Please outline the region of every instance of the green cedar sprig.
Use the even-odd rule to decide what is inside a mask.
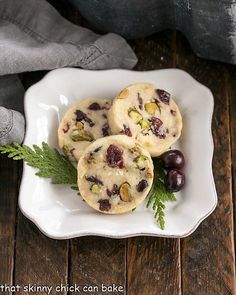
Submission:
[[[48,144],[43,142],[41,148],[34,144],[32,149],[31,147],[24,145],[20,145],[14,142],[12,145],[0,146],[0,154],[8,154],[8,157],[17,160],[23,160],[30,166],[39,170],[35,174],[40,177],[51,178],[53,184],[71,184],[73,189],[78,190],[77,183],[77,171],[68,159],[54,148],[50,148]],[[165,202],[170,201],[175,201],[176,199],[173,193],[168,192],[165,187],[164,182],[165,172],[162,165],[161,160],[157,158],[153,160],[154,164],[154,179],[153,184],[148,196],[147,208],[151,206],[155,213],[154,217],[159,224],[161,229],[164,229],[165,225]]]
[[[77,171],[75,168],[65,156],[61,154],[54,148],[50,148],[48,144],[43,142],[42,144],[42,148],[36,145],[33,145],[33,149],[25,145],[20,145],[14,142],[12,145],[0,146],[0,153],[4,154],[8,154],[8,157],[17,160],[23,160],[30,166],[39,170],[35,174],[38,176],[47,178],[51,178],[53,184],[69,184],[77,186]]]
[[[176,196],[172,193],[167,191],[164,184],[165,171],[162,164],[161,160],[158,158],[157,159],[153,159],[154,165],[154,179],[153,184],[148,196],[148,201],[146,207],[148,208],[152,206],[153,211],[155,212],[154,217],[162,230],[165,228],[165,203],[169,201],[176,201]]]

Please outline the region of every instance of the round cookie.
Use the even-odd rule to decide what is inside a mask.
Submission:
[[[141,147],[134,138],[130,138],[124,135],[116,135],[98,139],[90,145],[80,159],[78,165],[78,185],[80,193],[84,200],[93,208],[101,212],[109,214],[120,214],[131,210],[139,206],[146,197],[151,188],[153,180],[153,164],[149,152]]]
[[[147,83],[138,83],[125,87],[114,100],[111,108],[108,114],[108,121],[112,134],[120,134],[122,133],[136,138],[141,145],[148,150],[153,157],[161,155],[164,152],[180,137],[182,126],[182,118],[178,107],[168,92],[161,89],[157,89],[155,85]]]
[[[78,104],[72,106],[65,114],[59,126],[58,131],[58,138],[59,146],[63,149],[64,153],[68,156],[71,161],[78,161],[80,157],[89,144],[95,140],[102,137],[110,135],[110,129],[108,123],[107,115],[112,103],[112,99],[100,99],[91,98],[80,101]]]

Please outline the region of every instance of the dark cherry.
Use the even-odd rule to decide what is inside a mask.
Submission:
[[[101,106],[97,103],[95,102],[91,104],[90,104],[88,108],[90,110],[96,110],[94,111],[98,110],[101,110]]]
[[[119,193],[119,188],[115,183],[112,188],[112,190],[109,190],[108,187],[106,191],[108,196],[110,197],[114,195],[118,195]]]
[[[143,110],[143,100],[141,96],[140,97],[140,93],[137,93],[137,96],[139,105],[139,109],[142,110]]]
[[[156,91],[158,95],[160,100],[164,103],[168,105],[169,103],[170,98],[170,94],[164,90],[160,89],[156,89]]]
[[[88,123],[90,127],[92,127],[96,124],[86,115],[88,114],[86,114],[80,110],[76,110],[75,112],[76,116],[76,121],[81,121],[83,120]]]
[[[124,124],[123,125],[124,129],[123,133],[128,136],[131,137],[132,137],[132,133],[129,127]]]
[[[102,146],[101,146],[97,148],[92,152],[96,153],[101,150]]]
[[[103,125],[102,130],[102,132],[104,137],[109,135],[109,126],[107,122]]]
[[[98,201],[99,205],[99,209],[102,211],[109,211],[111,209],[111,205],[108,199],[102,199]]]
[[[148,183],[147,180],[143,179],[137,184],[136,188],[138,192],[142,192],[148,187]]]
[[[113,168],[117,167],[121,169],[124,167],[123,155],[123,151],[120,148],[113,144],[111,144],[108,148],[107,150],[106,159],[108,166]]]
[[[185,184],[185,177],[184,173],[176,169],[175,169],[168,171],[168,172],[165,179],[165,185],[167,190],[171,192],[177,192],[181,190]]]
[[[87,176],[85,177],[87,181],[91,182],[96,184],[103,185],[103,182],[95,176]]]
[[[165,133],[162,132],[164,131],[160,131],[160,127],[164,124],[163,123],[159,118],[153,117],[152,118],[148,120],[151,122],[151,129],[152,133],[158,137],[163,139],[164,138],[166,137]]]
[[[163,165],[165,169],[170,169],[175,168],[179,169],[183,168],[185,164],[185,160],[183,155],[181,151],[177,150],[170,150],[166,152],[161,156],[161,157],[163,161]]]

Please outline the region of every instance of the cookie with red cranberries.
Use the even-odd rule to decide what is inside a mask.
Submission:
[[[111,99],[98,99],[91,98],[82,100],[78,103],[70,108],[65,114],[59,126],[58,131],[58,137],[59,145],[63,150],[67,157],[68,156],[71,161],[78,161],[80,157],[86,148],[96,139],[110,135],[110,130],[107,117],[108,115],[108,111],[111,107],[112,101]]]
[[[114,100],[111,108],[108,113],[108,121],[112,134],[124,134],[130,137],[136,138],[139,143],[150,152],[151,156],[155,157],[160,155],[164,152],[180,137],[182,128],[182,118],[178,107],[168,92],[162,89],[157,88],[155,85],[147,83],[136,83],[128,86],[119,93]]]
[[[141,147],[134,138],[123,135],[116,135],[98,139],[92,143],[86,150],[80,159],[78,165],[78,185],[82,198],[93,208],[103,213],[112,214],[118,214],[130,211],[140,205],[146,197],[150,190],[153,182],[153,163],[151,158],[149,152]]]

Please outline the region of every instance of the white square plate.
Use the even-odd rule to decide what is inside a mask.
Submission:
[[[57,130],[59,122],[68,108],[80,100],[87,97],[112,98],[124,87],[135,82],[148,82],[156,84],[158,88],[164,89],[171,93],[179,106],[183,117],[183,132],[181,138],[174,147],[179,148],[184,153],[186,160],[185,172],[187,181],[185,187],[177,196],[177,202],[168,203],[166,210],[166,225],[164,230],[160,229],[154,219],[152,209],[145,209],[146,202],[134,212],[121,215],[105,215],[97,212],[89,207],[68,185],[52,185],[49,180],[35,176],[35,170],[25,164],[20,192],[19,203],[23,214],[33,221],[45,235],[58,239],[63,239],[87,235],[95,235],[118,238],[143,235],[173,237],[184,237],[193,232],[202,220],[208,216],[214,209],[217,203],[217,197],[212,172],[213,144],[211,130],[211,122],[213,110],[213,97],[209,89],[200,84],[185,72],[175,69],[171,69],[143,72],[123,70],[91,71],[67,68],[55,70],[46,75],[43,79],[28,90],[25,97],[25,108],[27,124],[27,130],[24,144],[30,145],[35,144],[40,145],[43,141],[48,142],[50,146],[58,148],[57,139]]]

